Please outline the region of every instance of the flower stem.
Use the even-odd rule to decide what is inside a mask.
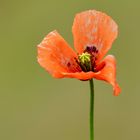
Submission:
[[[92,79],[88,82],[90,82],[90,140],[94,140],[94,86],[93,79]]]

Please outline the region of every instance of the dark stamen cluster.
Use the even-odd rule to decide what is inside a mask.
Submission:
[[[87,52],[91,54],[96,53],[98,53],[98,51],[96,47],[94,46],[87,46],[85,50],[83,51],[86,52]]]
[[[83,53],[78,55],[78,59],[79,60],[75,59],[78,65],[79,65],[82,70],[82,71],[86,72],[91,71],[96,71],[96,62],[95,62],[97,58],[95,57],[97,57],[98,49],[94,46],[87,46]],[[68,66],[70,66],[69,63]]]
[[[96,64],[95,60],[96,62],[98,50],[95,46],[87,46],[85,50],[83,51],[85,52],[89,52],[87,53],[91,54],[91,61],[92,67],[92,71],[95,71]]]

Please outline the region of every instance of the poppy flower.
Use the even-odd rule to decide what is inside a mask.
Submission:
[[[93,78],[105,81],[109,83],[113,86],[114,95],[118,95],[120,92],[119,86],[116,81],[116,61],[114,55],[108,55],[103,59],[105,55],[111,47],[113,42],[116,38],[118,33],[118,29],[117,25],[113,20],[113,19],[104,13],[94,10],[89,10],[77,14],[74,20],[73,26],[72,27],[72,31],[74,39],[74,45],[76,52],[72,50],[70,46],[57,31],[53,31],[48,34],[38,46],[38,61],[41,66],[50,73],[53,77],[58,78],[74,78],[85,81],[85,80],[89,80]]]

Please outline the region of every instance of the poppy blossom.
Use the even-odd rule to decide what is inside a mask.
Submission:
[[[113,19],[104,13],[94,10],[87,10],[89,11],[82,12],[77,14],[74,20],[73,26],[72,27],[72,31],[74,39],[74,44],[76,51],[75,53],[70,46],[57,31],[53,31],[48,34],[38,46],[38,61],[41,66],[50,73],[53,77],[58,78],[65,78],[63,77],[71,78],[75,78],[81,80],[89,80],[93,78],[105,81],[109,83],[113,86],[114,95],[118,95],[120,92],[119,86],[116,81],[116,61],[114,55],[108,55],[103,59],[105,55],[111,47],[113,42],[116,38],[118,33],[118,29],[117,25],[113,20]]]

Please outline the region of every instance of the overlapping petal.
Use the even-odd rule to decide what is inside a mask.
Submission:
[[[113,19],[104,13],[94,10],[91,10],[87,11],[77,14],[74,20],[73,26],[72,28],[74,39],[74,45],[77,51],[77,52],[81,54],[85,49],[86,46],[94,46],[99,50],[98,61],[100,61],[107,52],[110,49],[113,42],[117,36],[118,31],[117,30],[117,25],[113,20]]]
[[[120,88],[116,81],[116,61],[114,57],[115,56],[109,55],[107,56],[106,56],[104,60],[103,59],[103,63],[102,61],[99,67],[98,65],[99,68],[101,65],[101,68],[104,64],[104,66],[100,71],[96,72],[91,72],[93,71],[88,72],[84,72],[70,73],[63,73],[64,77],[75,78],[79,79],[80,80],[89,80],[93,78],[97,78],[96,79],[105,81],[109,83],[113,86],[114,94],[115,96],[119,95],[120,91]]]
[[[77,64],[75,60],[77,57],[76,53],[72,50],[64,39],[55,31],[54,31],[50,33],[49,33],[38,46],[38,61],[41,66],[45,68],[48,72],[54,76],[54,77],[59,78],[63,77],[63,72],[76,72],[81,71],[81,69],[78,64]]]

